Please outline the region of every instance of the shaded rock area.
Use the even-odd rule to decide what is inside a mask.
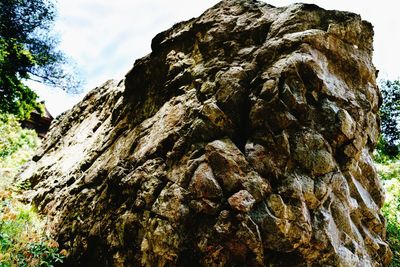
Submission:
[[[83,101],[57,119],[38,154],[17,180],[22,183],[29,183],[33,188],[24,195],[50,218],[50,229],[60,244],[71,252],[66,265],[77,266],[387,266],[392,255],[385,241],[385,223],[380,211],[385,197],[371,158],[379,133],[378,109],[380,96],[375,79],[376,71],[371,61],[373,29],[371,25],[352,13],[324,10],[314,5],[300,4],[277,8],[258,1],[225,0],[208,10],[198,18],[177,24],[153,38],[151,54],[139,59],[121,82],[110,81],[90,92]]]

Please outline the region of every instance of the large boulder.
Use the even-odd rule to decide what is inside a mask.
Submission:
[[[151,54],[139,59],[122,81],[109,81],[89,93],[85,99],[57,119],[38,154],[17,180],[33,187],[24,195],[49,217],[49,230],[70,253],[66,263],[75,266],[387,266],[392,255],[385,240],[385,223],[380,211],[383,204],[384,195],[371,158],[379,133],[378,109],[380,97],[375,78],[376,70],[371,62],[373,30],[371,24],[352,13],[324,10],[314,5],[299,4],[278,8],[257,1],[225,0],[208,10],[198,18],[177,24],[153,38]]]

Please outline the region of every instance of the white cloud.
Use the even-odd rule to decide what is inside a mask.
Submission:
[[[83,98],[84,94],[69,94],[64,91],[56,89],[51,88],[42,84],[33,81],[29,81],[25,83],[32,88],[35,88],[36,93],[40,96],[41,100],[45,101],[46,108],[49,110],[50,114],[54,117],[60,114],[67,109],[71,108],[75,104]]]
[[[134,61],[150,52],[151,39],[159,32],[167,29],[177,22],[198,16],[208,8],[217,3],[217,0],[204,0],[200,1],[190,0],[148,0],[144,1],[134,0],[59,0],[59,18],[56,29],[61,33],[61,49],[74,59],[87,80],[86,91],[99,85],[111,78],[121,79],[132,66]],[[346,10],[361,14],[362,17],[375,25],[375,44],[374,61],[378,69],[390,78],[395,78],[399,75],[397,66],[400,61],[400,55],[397,51],[400,41],[400,36],[395,31],[399,29],[398,8],[395,0],[385,4],[381,2],[371,0],[357,1],[333,1],[323,0],[307,1],[302,0],[302,2],[314,3],[328,9]],[[47,100],[49,107],[53,101],[57,101],[58,110],[69,108],[72,102],[65,101],[66,95],[61,103],[58,97],[53,97],[54,92],[41,93]],[[271,0],[267,3],[277,6],[287,5],[299,1],[285,0]],[[79,98],[75,97],[74,101]]]
[[[88,87],[93,87],[110,78],[121,78],[131,67],[135,59],[139,58],[150,52],[151,39],[159,32],[167,29],[175,23],[202,14],[200,13],[217,2],[212,0],[202,1],[182,1],[174,0],[170,1],[160,0],[147,1],[105,0],[82,0],[78,1],[62,1],[59,5],[60,19],[57,27],[62,33],[62,49],[76,60],[78,65],[84,70],[88,80]]]
[[[300,2],[312,3],[316,4],[326,9],[332,9],[349,11],[361,15],[362,19],[369,21],[374,25],[374,30],[375,34],[374,39],[374,51],[373,60],[375,65],[380,72],[380,76],[384,78],[395,79],[400,76],[400,70],[398,66],[400,61],[400,55],[398,47],[400,47],[400,21],[398,13],[400,6],[400,2],[394,1],[384,1],[386,2],[372,0],[354,1],[340,1],[318,0],[311,1],[309,0],[304,0]],[[283,0],[269,0],[268,3],[278,6],[287,5],[299,1]]]

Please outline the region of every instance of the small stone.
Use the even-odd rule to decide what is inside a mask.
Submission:
[[[293,155],[296,160],[308,171],[312,174],[317,175],[322,175],[331,172],[335,169],[336,165],[335,161],[332,155],[328,149],[328,145],[321,134],[311,131],[304,131],[297,134],[297,135],[292,142],[293,151]]]
[[[246,190],[242,190],[232,195],[228,200],[228,202],[232,208],[240,212],[246,212],[250,211],[253,206],[255,202],[255,200],[253,196]]]
[[[268,198],[267,202],[268,206],[274,214],[277,217],[282,219],[288,217],[287,205],[284,202],[282,198],[279,194],[271,194]]]
[[[207,144],[205,148],[206,152],[206,157],[212,169],[214,174],[225,190],[231,192],[239,189],[244,180],[246,168],[248,164],[244,156],[241,152],[231,140],[227,139],[217,140]]]
[[[189,213],[189,209],[184,203],[185,199],[188,194],[186,190],[176,184],[171,184],[170,186],[166,186],[161,192],[159,196],[155,202],[152,207],[152,212],[159,215],[167,218],[172,221],[178,221],[182,219]]]
[[[269,100],[274,96],[276,95],[278,90],[277,91],[277,86],[275,80],[269,79],[271,80],[268,80],[264,83],[260,93],[260,97],[268,101]]]
[[[220,186],[216,180],[210,167],[207,163],[201,163],[196,170],[194,174],[191,182],[189,187],[189,191],[193,192],[197,198],[218,198],[222,196],[222,190]]]
[[[207,199],[202,199],[198,200],[193,200],[189,203],[189,207],[194,210],[198,213],[202,213],[212,215],[216,214],[220,206],[216,203]]]
[[[246,190],[255,198],[256,202],[261,201],[265,196],[271,189],[271,187],[268,182],[261,177],[257,172],[252,171],[247,175],[246,180],[243,184],[244,189]]]
[[[232,123],[230,120],[218,106],[215,102],[208,101],[203,107],[202,112],[202,114],[210,120],[215,127],[221,130],[225,130],[226,131],[232,128]]]
[[[346,137],[350,139],[353,138],[354,134],[355,127],[355,123],[351,116],[350,115],[346,110],[340,109],[337,114],[339,120],[340,128],[342,132]]]

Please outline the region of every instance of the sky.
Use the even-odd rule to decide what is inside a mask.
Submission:
[[[85,83],[82,94],[72,95],[62,91],[42,86],[34,83],[29,84],[45,102],[48,109],[55,116],[68,109],[77,102],[90,90],[110,79],[122,79],[131,68],[135,60],[142,57],[151,52],[150,44],[153,37],[158,33],[169,28],[175,23],[201,15],[208,8],[220,1],[214,0],[125,0],[58,0],[58,16],[55,27],[60,37],[60,49],[73,60]],[[400,71],[397,67],[400,61],[400,18],[398,12],[400,4],[393,0],[382,1],[370,0],[357,1],[341,0],[316,0],[312,1],[274,0],[265,1],[273,6],[283,6],[298,2],[313,3],[327,9],[334,9],[354,12],[361,15],[363,19],[371,22],[374,26],[375,33],[374,42],[374,64],[380,71],[380,78],[394,79],[399,77]]]

